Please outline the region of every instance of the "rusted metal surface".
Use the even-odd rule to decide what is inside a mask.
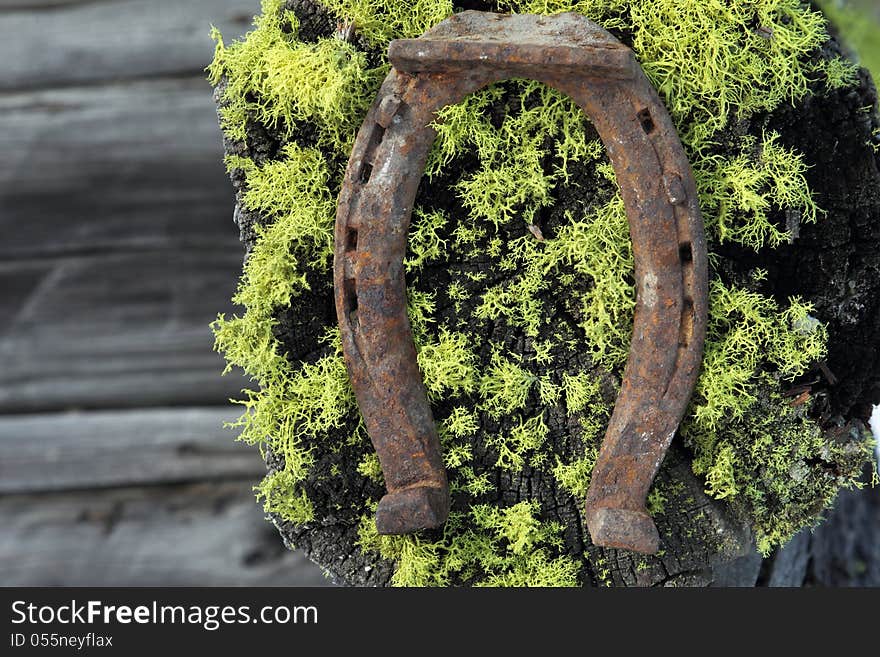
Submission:
[[[691,169],[668,113],[630,51],[604,30],[578,14],[506,16],[468,11],[445,20],[419,38],[391,42],[389,52],[392,67],[357,137],[340,195],[335,230],[334,285],[344,353],[358,403],[382,467],[388,491],[378,505],[376,520],[379,533],[405,533],[442,525],[449,512],[449,492],[435,425],[418,365],[407,313],[403,262],[412,207],[435,132],[430,126],[438,110],[493,82],[515,77],[536,79],[570,96],[593,122],[610,154],[628,214],[634,255],[637,296],[632,344],[621,388],[593,475],[587,501],[586,520],[594,544],[651,553],[658,551],[658,533],[644,506],[648,490],[687,406],[701,363],[707,312],[707,259],[696,189]]]

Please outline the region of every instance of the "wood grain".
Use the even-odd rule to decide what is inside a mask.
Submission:
[[[23,12],[36,12],[50,10],[77,5],[83,5],[103,2],[107,0],[0,0],[0,13],[12,11]]]
[[[221,312],[234,312],[229,301],[241,270],[242,251],[232,219],[233,194],[223,167],[221,135],[204,69],[213,54],[209,25],[217,24],[228,41],[244,32],[260,7],[257,0],[0,0],[0,212],[0,487],[0,585],[166,586],[177,585],[325,585],[329,580],[299,552],[288,550],[255,501],[252,488],[266,471],[257,449],[238,444],[222,424],[239,414],[226,402],[246,384],[239,375],[221,376],[223,360],[213,352],[209,323]]]
[[[230,397],[237,397],[245,382],[236,375],[221,377],[223,360],[212,351],[213,338],[208,324],[218,312],[234,310],[229,302],[240,266],[240,254],[213,250],[172,250],[18,262],[0,266],[0,289],[10,290],[0,327],[0,412],[39,412],[74,409],[224,404]]]
[[[221,479],[260,479],[266,470],[258,449],[233,441],[237,432],[223,427],[224,423],[234,421],[240,414],[240,408],[207,408],[166,409],[0,416],[0,494],[20,493],[162,484]]]
[[[330,582],[299,552],[287,551],[273,527],[264,520],[251,491],[253,480],[146,488],[133,488],[44,495],[14,495],[0,497],[0,516],[4,525],[0,537],[0,586],[239,586],[305,586],[326,585]]]
[[[166,248],[202,250],[218,247],[239,255],[238,232],[232,220],[233,194],[222,163],[222,144],[209,85],[199,78],[113,84],[94,88],[77,88],[0,95],[0,150],[4,155],[0,160],[0,260],[112,251]]]
[[[198,74],[210,63],[214,47],[210,35],[211,24],[215,24],[229,41],[247,31],[260,8],[258,0],[105,0],[101,2],[76,2],[64,3],[27,0],[13,0],[10,11],[0,11],[0,34],[15,36],[0,40],[0,90],[39,88],[162,75]]]

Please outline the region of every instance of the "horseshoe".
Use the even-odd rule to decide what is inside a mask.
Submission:
[[[406,307],[404,259],[411,212],[435,131],[430,127],[440,109],[493,82],[516,77],[536,79],[570,96],[593,122],[604,143],[617,176],[628,216],[634,255],[637,298],[631,347],[621,387],[588,490],[585,519],[594,544],[654,554],[660,537],[644,505],[649,488],[687,407],[702,359],[707,313],[707,257],[697,193],[691,168],[668,113],[631,51],[607,32],[579,14],[509,16],[466,10],[445,20],[418,38],[393,41],[389,48],[391,69],[356,138],[339,198],[335,229],[334,280],[336,305],[344,356],[359,408],[380,461],[388,491],[378,504],[375,523],[380,534],[402,534],[443,525],[449,513],[449,491],[437,433],[418,364]]]

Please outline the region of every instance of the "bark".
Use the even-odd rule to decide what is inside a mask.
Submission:
[[[806,155],[809,182],[828,215],[816,224],[799,226],[797,240],[778,249],[753,252],[729,246],[720,249],[722,271],[733,280],[758,266],[769,271],[768,291],[782,302],[794,294],[812,302],[830,334],[829,355],[813,386],[823,400],[816,410],[822,421],[859,419],[867,423],[873,404],[880,402],[880,357],[876,337],[880,328],[880,159],[872,144],[878,144],[876,115],[863,109],[876,106],[876,89],[864,71],[858,87],[812,96],[793,107],[785,106],[770,115],[753,117],[730,127],[726,138],[763,129],[779,131],[784,144]],[[688,450],[676,440],[660,472],[659,479],[679,483],[656,522],[664,541],[665,554],[647,559],[619,550],[603,550],[592,545],[583,527],[579,505],[549,477],[536,469],[515,477],[498,470],[496,502],[513,503],[525,499],[538,499],[546,513],[566,526],[565,552],[607,563],[615,586],[656,585],[718,586],[880,584],[880,505],[874,490],[843,494],[829,519],[813,533],[804,532],[766,561],[761,561],[746,523],[733,515],[727,505],[704,494],[704,482],[692,474]],[[301,549],[340,583],[351,585],[386,585],[394,565],[368,556],[354,547],[358,528],[341,510],[339,517],[328,516],[303,528],[273,518],[286,544]],[[311,294],[295,311],[280,312],[276,334],[293,360],[314,360],[319,329],[336,321],[331,288],[323,281],[314,281]],[[366,494],[377,500],[382,489],[363,490],[364,480],[353,472],[356,459],[341,452],[318,463],[319,471],[337,465],[351,474],[347,487],[324,488],[316,482],[308,489],[315,506],[324,509],[356,507]],[[604,190],[573,186],[560,191],[554,207],[540,217],[545,234],[553,234],[565,219],[565,210],[579,200],[602,202]],[[247,143],[226,142],[227,152],[246,155],[259,162],[273,157],[279,147],[279,139],[254,122]],[[292,0],[288,3],[301,21],[301,35],[328,36],[336,26],[316,1]],[[581,447],[571,440],[566,414],[548,412],[547,423],[557,451],[572,455]],[[499,321],[492,326],[492,338],[514,351],[529,352],[531,342],[520,330]],[[422,183],[420,202],[430,199],[432,206],[453,208],[447,179]],[[247,251],[253,244],[253,224],[262,220],[239,204],[235,215]],[[594,367],[586,355],[556,356],[572,372],[591,368],[608,379],[607,393],[613,403],[611,380]],[[548,298],[547,308],[555,308],[554,324],[574,332],[577,322]],[[430,274],[438,290],[449,282],[448,267],[439,267]],[[486,263],[470,262],[448,265],[484,272]],[[476,458],[490,459],[487,446],[475,441]],[[598,574],[587,569],[582,578],[586,585],[598,583]],[[233,173],[233,183],[240,200],[245,180]],[[481,290],[504,275],[490,273],[490,280],[478,284]],[[473,1],[469,8],[491,9],[491,3]],[[484,430],[504,430],[502,421]],[[824,48],[840,50],[836,39]],[[489,360],[488,350],[480,355],[484,364]],[[269,469],[278,464],[270,453]],[[299,138],[309,141],[305,126]]]

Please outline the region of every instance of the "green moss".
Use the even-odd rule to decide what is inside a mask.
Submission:
[[[284,0],[262,0],[263,13],[254,20],[255,29],[243,40],[226,47],[218,31],[212,32],[217,45],[214,59],[209,69],[209,79],[214,85],[225,79],[227,85],[222,97],[221,124],[231,139],[246,140],[248,117],[291,137],[301,122],[319,126],[321,143],[341,150],[352,142],[360,121],[386,71],[386,67],[369,68],[365,55],[343,40],[325,39],[313,44],[297,41],[298,23],[292,12],[282,10]]]
[[[693,472],[706,477],[708,495],[724,499],[749,518],[756,533],[760,549],[765,553],[782,543],[801,528],[816,522],[817,512],[829,504],[841,486],[853,486],[870,450],[868,441],[841,443],[825,436],[804,408],[793,407],[778,393],[780,380],[795,378],[824,356],[827,337],[824,326],[809,316],[810,306],[793,297],[785,309],[761,294],[724,286],[715,280],[712,285],[706,354],[688,417],[680,430],[694,451]]]
[[[819,12],[808,10],[800,0],[753,0],[746,2],[671,0],[638,0],[631,2],[608,0],[566,2],[562,0],[507,0],[501,4],[515,11],[526,13],[543,12],[580,11],[610,28],[623,28],[633,31],[632,46],[649,78],[659,91],[685,139],[692,148],[702,151],[735,113],[743,116],[774,109],[784,102],[792,102],[807,94],[812,75],[807,56],[826,40],[825,19]]]
[[[417,37],[431,27],[452,14],[453,4],[450,0],[408,0],[404,3],[394,0],[322,0],[322,5],[336,15],[343,24],[353,26],[357,32],[379,49],[384,50],[391,39],[398,38]]]
[[[841,487],[853,487],[873,443],[861,436],[849,436],[841,440],[829,439],[808,416],[809,403],[798,406],[786,400],[768,384],[743,416],[724,420],[714,431],[704,431],[691,427],[685,431],[695,450],[694,471],[707,476],[707,492],[730,503],[733,508],[749,517],[755,531],[759,550],[766,555],[803,527],[815,525],[819,520],[819,511],[831,505]]]
[[[531,388],[537,381],[536,377],[519,365],[520,357],[513,353],[509,359],[499,350],[495,350],[492,354],[488,371],[480,380],[479,391],[484,400],[480,407],[494,417],[511,414],[524,408]]]
[[[757,250],[766,244],[775,247],[789,240],[791,235],[774,225],[772,216],[782,210],[796,214],[800,223],[814,223],[821,212],[813,199],[804,175],[807,169],[802,156],[778,144],[779,135],[771,132],[760,141],[750,136],[742,138],[742,154],[735,158],[712,156],[703,159],[695,173],[708,232],[720,242],[732,241]]]
[[[611,410],[595,370],[580,372],[569,359],[583,353],[618,379],[628,353],[634,306],[633,259],[624,204],[615,190],[614,173],[584,116],[570,99],[533,81],[514,80],[490,87],[441,112],[427,171],[433,185],[445,184],[453,204],[414,212],[406,261],[409,314],[456,501],[443,536],[379,537],[371,520],[376,501],[364,497],[362,509],[334,510],[360,522],[360,549],[396,563],[396,585],[571,585],[585,578],[584,563],[564,552],[561,527],[534,501],[498,505],[499,480],[539,472],[576,498],[584,498]],[[222,124],[229,139],[245,142],[253,128],[266,127],[284,141],[277,154],[264,161],[230,156],[226,165],[244,178],[243,205],[261,218],[235,299],[245,312],[214,322],[217,349],[252,378],[257,389],[244,392],[240,439],[273,453],[273,469],[257,489],[266,510],[298,525],[321,519],[329,512],[309,496],[318,480],[364,477],[357,490],[381,490],[381,469],[357,414],[336,330],[329,327],[308,362],[294,361],[276,337],[279,313],[307,311],[311,296],[328,292],[336,198],[352,140],[388,66],[381,55],[391,38],[417,35],[452,12],[449,1],[329,0],[324,3],[340,21],[339,34],[307,44],[299,39],[297,19],[277,0],[263,0],[263,12],[246,38],[227,46],[216,31],[217,51],[209,72],[213,83],[224,81]],[[743,137],[735,150],[718,146],[734,119],[772,110],[807,94],[813,79],[832,89],[851,84],[854,71],[843,59],[817,63],[815,50],[827,37],[822,16],[796,0],[752,0],[748,2],[665,0],[507,0],[500,4],[513,11],[580,11],[627,38],[676,121],[698,182],[710,246],[731,242],[756,250],[776,247],[791,237],[778,226],[782,215],[804,223],[822,218],[804,175],[808,164],[773,133]],[[705,478],[707,490],[749,519],[765,551],[814,521],[841,486],[851,486],[867,453],[863,443],[830,444],[803,408],[794,408],[778,394],[783,381],[799,375],[823,354],[828,335],[798,298],[780,302],[758,292],[762,272],[750,284],[731,285],[713,273],[705,364],[682,432],[694,453],[693,471]],[[492,342],[496,326],[513,327],[526,338],[524,354]],[[575,185],[590,186],[589,208],[562,200]],[[609,564],[599,555],[588,564],[593,577],[610,583]],[[447,269],[450,283],[439,290],[430,271],[439,262]],[[339,470],[341,449],[358,463],[356,475]],[[665,494],[655,489],[649,499],[651,513],[662,513]],[[560,436],[559,413],[576,429]],[[577,325],[562,331],[557,309]],[[374,49],[367,54],[354,45],[365,42]],[[527,229],[541,223],[543,234]]]
[[[468,337],[463,334],[451,332],[441,326],[437,342],[419,345],[417,359],[430,399],[439,398],[444,395],[473,392],[477,387],[477,356],[470,350]]]
[[[577,586],[580,566],[573,558],[557,555],[561,547],[560,535],[563,528],[557,523],[542,522],[537,516],[537,503],[525,501],[509,507],[474,505],[466,517],[453,513],[446,525],[444,539],[430,543],[417,536],[381,536],[376,533],[374,520],[371,514],[364,515],[359,526],[359,545],[362,550],[378,554],[383,558],[394,561],[396,565],[392,583],[398,586],[446,586],[454,579],[470,581],[483,586]]]
[[[852,62],[841,57],[836,57],[828,62],[824,69],[826,76],[826,86],[831,90],[841,89],[854,86],[858,83],[859,66]]]

